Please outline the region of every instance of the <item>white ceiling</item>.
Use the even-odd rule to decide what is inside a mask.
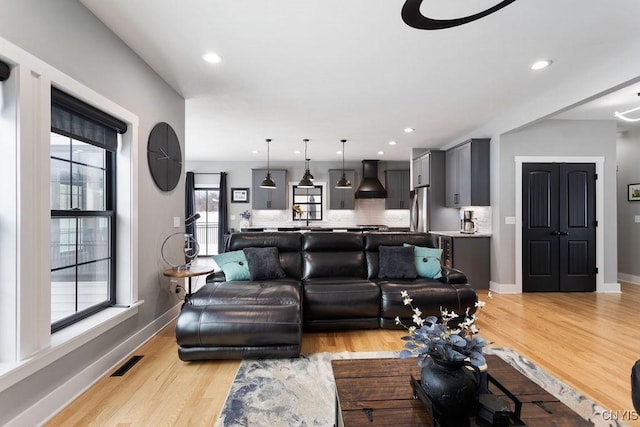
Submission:
[[[518,0],[490,16],[459,27],[435,31],[416,30],[403,23],[400,16],[403,0],[80,0],[88,8],[186,99],[186,160],[235,160],[265,157],[265,138],[272,138],[271,159],[280,160],[295,159],[294,149],[303,149],[302,138],[309,138],[309,156],[314,160],[338,160],[339,139],[347,138],[346,159],[372,158],[408,160],[410,147],[439,148],[479,128],[488,133],[487,124],[535,97],[573,85],[575,76],[621,54],[632,45],[640,46],[640,2],[633,0]],[[499,0],[426,0],[420,10],[426,15],[442,19],[470,15],[497,4]],[[610,119],[617,106],[607,104],[615,98],[611,94],[603,105],[585,106],[565,118]],[[530,64],[542,57],[555,60],[547,70],[532,72]],[[213,50],[223,58],[221,64],[206,64],[200,56]],[[412,135],[402,132],[408,126],[416,128]]]

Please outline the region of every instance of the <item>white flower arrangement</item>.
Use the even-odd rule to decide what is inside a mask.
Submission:
[[[464,317],[455,328],[449,327],[449,322],[460,317],[457,313],[440,308],[442,318],[438,319],[435,315],[422,318],[422,313],[419,308],[413,306],[413,300],[405,289],[401,293],[404,305],[410,306],[413,312],[412,320],[415,325],[407,326],[396,316],[396,324],[402,325],[410,334],[401,338],[406,341],[405,347],[400,354],[400,358],[404,359],[417,354],[419,367],[424,367],[429,356],[450,362],[467,360],[474,366],[483,366],[486,362],[482,349],[488,344],[485,340],[477,335],[479,330],[475,324],[477,318],[476,314],[470,314],[470,307],[466,311]],[[482,301],[475,302],[475,308],[482,309],[486,304]],[[487,298],[493,298],[490,291]]]

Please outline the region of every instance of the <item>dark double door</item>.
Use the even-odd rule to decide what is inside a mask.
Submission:
[[[597,225],[595,217],[595,165],[576,163],[524,163],[522,169],[523,193],[523,292],[577,292],[596,291],[596,261],[595,230]]]

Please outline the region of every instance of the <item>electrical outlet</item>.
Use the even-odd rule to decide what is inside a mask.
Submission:
[[[178,280],[172,279],[170,281],[170,292],[174,294],[179,294],[181,289],[181,287]]]
[[[179,228],[181,225],[180,217],[173,217],[173,227],[175,228]]]

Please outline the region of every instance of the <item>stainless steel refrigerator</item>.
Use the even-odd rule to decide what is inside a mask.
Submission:
[[[410,227],[411,231],[421,232],[432,231],[455,231],[460,229],[460,216],[459,209],[445,207],[444,200],[444,189],[439,186],[416,187],[412,193],[412,199],[410,213]]]

